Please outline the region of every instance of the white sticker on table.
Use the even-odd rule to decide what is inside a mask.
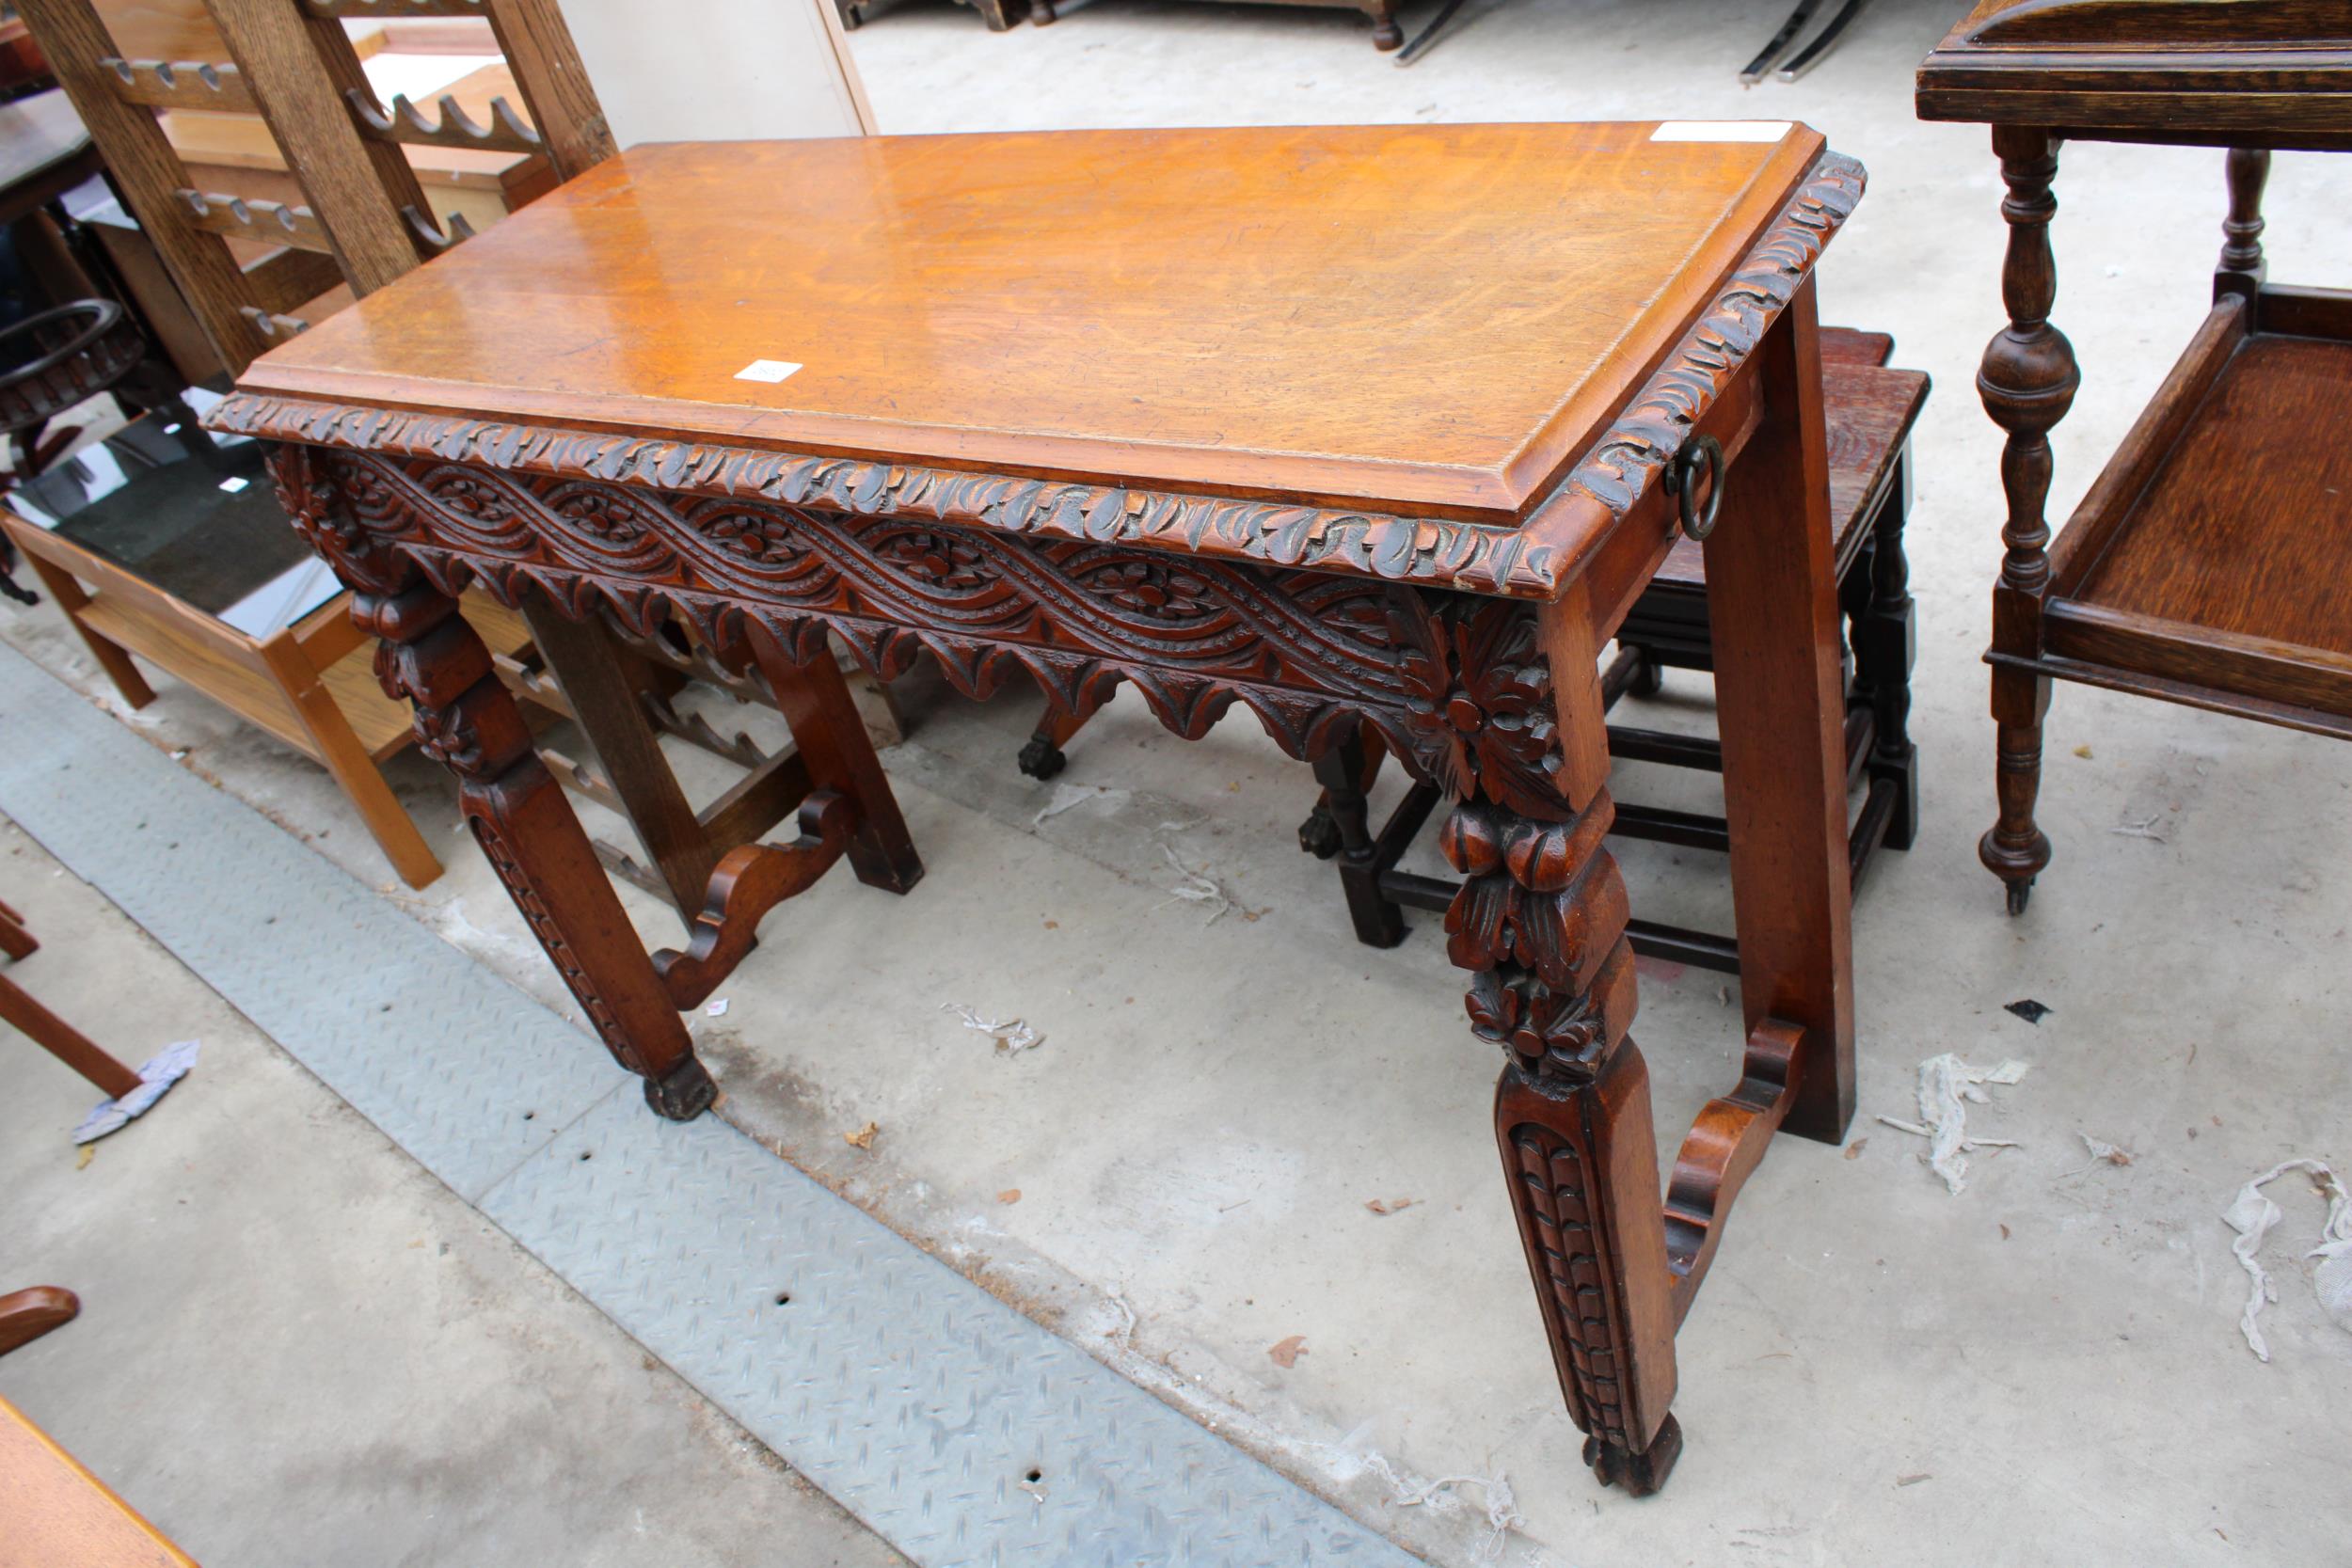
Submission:
[[[763,358],[755,360],[744,369],[736,373],[735,379],[771,384],[782,382],[802,368],[802,364]]]

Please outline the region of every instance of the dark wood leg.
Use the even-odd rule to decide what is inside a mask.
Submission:
[[[1302,820],[1297,834],[1301,851],[1327,861],[1340,854],[1343,847],[1343,833],[1334,814],[1332,795],[1327,790],[1321,790],[1308,816]],[[1368,799],[1387,755],[1387,747],[1377,733],[1360,728],[1356,731],[1355,752],[1360,763],[1354,770],[1356,796]],[[1379,863],[1377,835],[1373,835],[1375,860],[1372,872],[1375,877],[1390,866]]]
[[[750,637],[754,657],[790,728],[814,790],[831,790],[850,800],[858,816],[845,850],[855,876],[866,884],[902,895],[919,881],[924,870],[893,793],[839,670],[829,651],[821,650],[805,663],[797,663],[774,636],[755,623]]]
[[[1506,1054],[1493,1107],[1499,1149],[1564,1401],[1586,1439],[1585,1457],[1601,1481],[1646,1494],[1663,1482],[1680,1449],[1681,1434],[1668,1409],[1675,1390],[1674,1314],[1645,1065],[1627,1032],[1636,1002],[1625,886],[1603,843],[1612,819],[1604,717],[1588,629],[1562,619],[1538,641],[1521,606],[1450,610],[1462,665],[1454,693],[1436,712],[1472,737],[1452,780],[1458,800],[1439,837],[1447,860],[1465,878],[1446,914],[1449,958],[1473,974],[1466,1002],[1474,1034]]]
[[[1029,740],[1019,754],[1018,767],[1025,775],[1042,781],[1057,776],[1067,765],[1067,757],[1061,749],[1083,728],[1086,721],[1072,715],[1056,703],[1049,702]]]
[[[1338,870],[1358,939],[1366,944],[1383,948],[1395,946],[1406,936],[1401,909],[1380,890],[1377,847],[1368,816],[1369,774],[1376,766],[1376,757],[1367,767],[1367,748],[1361,727],[1353,727],[1312,764],[1317,779],[1325,786],[1321,810],[1327,810],[1339,842]]]
[[[1851,878],[1846,798],[1845,698],[1813,285],[1807,280],[1759,347],[1765,420],[1726,484],[1721,520],[1705,546],[1744,1022],[1751,1037],[1770,1019],[1803,1031],[1786,1130],[1822,1141],[1840,1141],[1855,1105],[1851,950]]]
[[[110,1099],[119,1099],[140,1086],[142,1081],[137,1074],[49,1010],[5,975],[0,975],[0,1021],[15,1027],[100,1089]]]
[[[1393,0],[1375,0],[1365,8],[1374,24],[1373,40],[1377,50],[1384,52],[1399,49],[1403,45],[1404,38],[1394,13]]]
[[[1915,655],[1915,610],[1908,586],[1908,565],[1903,545],[1909,488],[1909,454],[1900,456],[1893,486],[1873,525],[1868,575],[1869,597],[1855,636],[1857,686],[1867,692],[1873,717],[1873,743],[1867,768],[1871,782],[1884,781],[1894,789],[1896,803],[1883,842],[1891,848],[1909,849],[1915,837],[1918,805],[1916,749],[1907,736],[1911,675]]]
[[[543,602],[527,605],[522,612],[537,646],[647,855],[684,919],[691,923],[703,905],[720,853],[688,800],[662,752],[644,700],[649,689],[641,659],[624,650],[600,620],[572,621]]]
[[[414,703],[420,750],[458,776],[462,812],[487,858],[605,1045],[624,1068],[643,1078],[647,1101],[665,1117],[689,1120],[709,1105],[716,1091],[559,783],[539,759],[519,707],[496,674],[489,653],[449,597],[412,571],[398,575],[379,566],[375,578],[399,583],[391,592],[358,592],[354,602],[355,620],[382,641],[375,668],[389,694]]]
[[[2217,293],[2236,292],[2251,294],[2264,281],[2267,271],[2260,238],[2265,227],[2262,213],[2263,195],[2271,167],[2271,151],[2260,149],[2231,149],[2225,164],[2230,204],[2223,227],[2225,242],[2217,268]]]
[[[2008,434],[2000,465],[2008,512],[2002,532],[2006,557],[1994,595],[1992,714],[1996,725],[1997,823],[1979,840],[1979,860],[2006,884],[2010,913],[2024,911],[2036,876],[2049,862],[2052,847],[2035,820],[2049,678],[2022,662],[2040,656],[2042,599],[2049,582],[2049,530],[2043,511],[2054,470],[2048,433],[2069,412],[2080,373],[2070,342],[2048,320],[2055,296],[2056,268],[2047,229],[2058,204],[2050,187],[2058,170],[2059,140],[2044,131],[2001,126],[1993,135],[2008,193],[2001,211],[2010,227],[2002,281],[2009,325],[1990,342],[1981,364],[1978,387],[1989,416]]]
[[[72,1320],[79,1313],[79,1299],[71,1291],[57,1287],[33,1287],[0,1295],[0,1356],[5,1354]]]

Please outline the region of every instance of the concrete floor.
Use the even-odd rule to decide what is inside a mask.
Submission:
[[[1400,1507],[1422,1479],[1507,1474],[1524,1521],[1502,1550],[1512,1563],[2336,1561],[2347,1534],[2340,1459],[2352,1436],[2352,1338],[2323,1316],[2303,1271],[2320,1205],[2284,1183],[2266,1367],[2237,1338],[2243,1286],[2217,1214],[2246,1178],[2292,1154],[2347,1160],[2346,957],[2352,752],[2325,740],[2071,687],[2055,699],[2042,816],[2058,853],[2026,919],[2009,922],[1972,848],[1992,810],[1982,647],[1998,520],[1994,435],[1970,390],[1978,354],[1998,322],[1998,187],[1982,131],[1915,122],[1909,71],[1959,9],[1952,0],[1878,0],[1827,64],[1795,87],[1735,85],[1778,7],[1655,0],[1472,0],[1452,39],[1402,72],[1350,14],[1104,0],[1053,26],[988,36],[967,9],[910,0],[851,38],[885,131],[1262,121],[1803,117],[1871,166],[1871,191],[1823,267],[1824,316],[1897,334],[1899,358],[1939,383],[1919,430],[1911,558],[1921,616],[1915,728],[1927,773],[1923,842],[1875,869],[1856,915],[1863,1106],[1845,1152],[1786,1140],[1751,1183],[1679,1351],[1686,1453],[1667,1493],[1645,1503],[1591,1486],[1551,1384],[1486,1125],[1495,1061],[1469,1037],[1431,919],[1391,954],[1353,943],[1327,870],[1290,847],[1312,785],[1243,720],[1183,747],[1123,700],[1075,742],[1064,779],[1038,786],[1011,768],[1033,704],[966,705],[920,674],[904,683],[911,738],[886,756],[930,873],[903,902],[834,879],[786,910],[699,1033],[728,1090],[723,1112],[1047,1323],[1438,1562],[1470,1562],[1493,1546],[1475,1485]],[[2065,154],[2058,314],[2086,368],[2077,411],[2058,432],[2054,516],[2071,508],[2201,318],[2221,207],[2218,152],[2077,146]],[[322,774],[177,688],[134,722],[558,1006],[557,984],[457,829],[443,781],[412,756],[392,776],[453,864],[421,895],[400,889]],[[1663,1141],[1732,1078],[1738,1033],[1716,975],[1648,968],[1636,1031],[1652,1064]],[[1915,1064],[1941,1051],[2033,1066],[1972,1124],[2020,1148],[1979,1155],[1969,1191],[1951,1198],[1879,1114],[1911,1117]],[[2274,277],[2331,281],[2345,247],[2352,166],[2282,156],[2269,200]],[[1635,908],[1664,919],[1727,920],[1720,862],[1629,852]],[[96,675],[47,611],[4,610],[0,633],[94,694]],[[938,1009],[950,1002],[1031,1021],[1044,1046],[1008,1059]],[[1170,894],[1170,856],[1222,881],[1238,908],[1216,921]],[[1628,770],[1620,797],[1697,804],[1692,781]],[[629,908],[650,941],[675,942],[675,916],[632,893]],[[1661,722],[1703,716],[1703,685],[1670,683]],[[2131,1149],[2128,1167],[2090,1162],[2084,1134]],[[2001,1009],[2026,996],[2057,1008],[2036,1027]],[[1286,1370],[1266,1352],[1295,1334],[1307,1352]],[[870,1152],[842,1141],[869,1118],[882,1129]]]
[[[0,1390],[197,1560],[207,1564],[748,1563],[790,1538],[793,1564],[875,1568],[902,1561],[389,1142],[16,827],[0,817],[0,895],[28,917],[45,948],[12,970],[21,984],[133,1064],[174,1038],[200,1039],[199,1065],[155,1109],[80,1159],[68,1134],[99,1097],[84,1081],[10,1033],[0,1109],[0,1291],[40,1282],[76,1290],[84,1305],[78,1320],[0,1360]]]

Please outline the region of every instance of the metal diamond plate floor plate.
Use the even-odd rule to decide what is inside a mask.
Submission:
[[[205,784],[13,651],[0,648],[0,808],[79,876],[101,890],[207,983],[451,1187],[471,1200],[626,1077],[589,1037],[445,942],[360,882],[234,798]]]
[[[682,1127],[657,1119],[593,1040],[435,936],[257,814],[186,772],[13,652],[0,648],[0,807],[343,1097],[776,1452],[923,1568],[1012,1565],[1084,1568],[1409,1568],[1416,1560],[992,1296],[713,1117]]]
[[[618,1096],[593,1110],[492,1191],[484,1210],[787,1461],[919,1563],[1264,1568],[1324,1563],[1400,1568],[1415,1560],[1019,1314],[715,1118],[669,1125]]]

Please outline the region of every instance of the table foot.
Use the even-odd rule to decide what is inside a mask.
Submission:
[[[701,1061],[690,1054],[662,1078],[646,1077],[643,1091],[647,1103],[659,1116],[673,1121],[691,1121],[711,1106],[717,1097],[717,1086]]]
[[[1682,1450],[1682,1434],[1677,1419],[1670,1413],[1645,1450],[1636,1452],[1606,1444],[1597,1437],[1587,1436],[1582,1458],[1603,1485],[1620,1485],[1634,1497],[1648,1496],[1663,1486]]]
[[[1050,780],[1063,771],[1067,765],[1067,756],[1046,733],[1041,732],[1032,736],[1020,752],[1017,759],[1020,771],[1026,776],[1041,781]]]
[[[1999,819],[1979,840],[1979,856],[1985,867],[2007,884],[2007,908],[2011,916],[2024,912],[2034,881],[2052,858],[2052,844],[2037,825],[2034,815],[2042,765],[2042,736],[2039,724],[2028,726],[1999,725],[1996,756],[1996,786],[2000,806]],[[2004,675],[2006,671],[1995,674],[1996,697]]]

